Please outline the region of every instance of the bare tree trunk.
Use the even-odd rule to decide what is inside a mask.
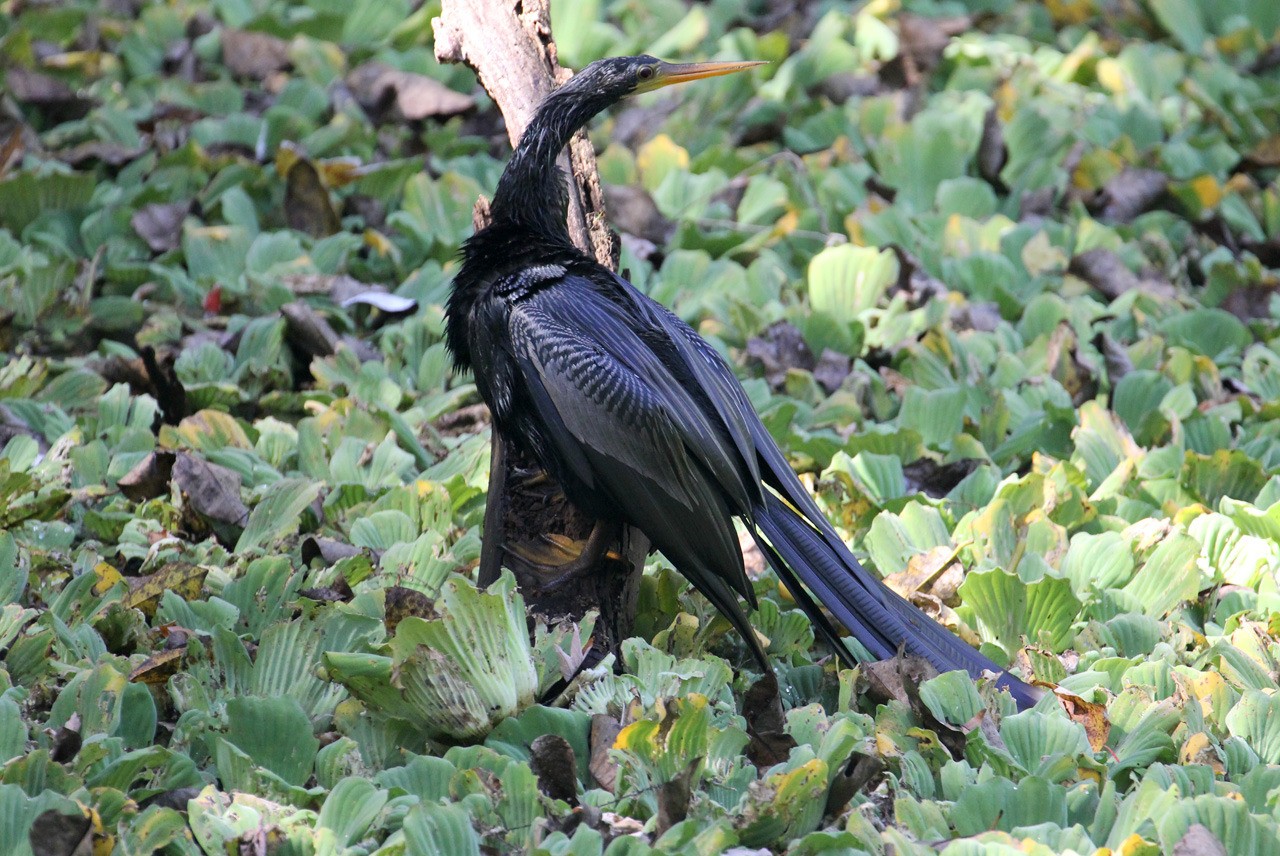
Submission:
[[[639,580],[650,543],[638,529],[623,527],[600,560],[549,587],[547,577],[523,557],[555,558],[558,536],[584,543],[596,523],[568,502],[557,485],[495,430],[479,581],[484,586],[496,579],[503,563],[511,567],[530,608],[551,621],[576,620],[593,607],[601,612],[595,635],[598,652],[617,651],[620,642],[629,636],[634,619]],[[433,21],[437,60],[464,63],[471,67],[502,112],[514,147],[542,97],[571,75],[559,66],[551,33],[548,0],[443,0],[441,15]],[[573,242],[603,265],[616,270],[617,241],[605,222],[603,196],[593,150],[584,132],[576,134],[561,165],[570,171],[568,225]],[[480,199],[475,214],[477,229],[488,222],[488,201]]]

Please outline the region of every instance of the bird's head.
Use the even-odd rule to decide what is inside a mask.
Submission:
[[[575,75],[566,86],[593,97],[611,101],[671,85],[708,77],[724,75],[765,64],[757,61],[682,63],[669,63],[648,55],[603,58],[592,63]]]

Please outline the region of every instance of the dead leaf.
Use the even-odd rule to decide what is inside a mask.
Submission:
[[[148,151],[145,146],[129,147],[106,141],[92,140],[59,151],[55,154],[59,160],[72,166],[82,166],[95,161],[104,165],[117,167],[132,162]]]
[[[439,617],[433,601],[420,591],[399,586],[392,586],[386,589],[385,598],[385,623],[388,633],[394,634],[395,629],[402,620],[410,616],[431,620]]]
[[[972,21],[966,16],[947,18],[930,17],[907,13],[897,15],[900,48],[898,56],[883,65],[880,74],[887,86],[912,88],[923,82],[938,64],[946,47],[954,36],[963,33],[971,27]]]
[[[996,304],[989,302],[965,303],[965,304],[952,308],[950,318],[952,327],[958,331],[965,331],[970,330],[989,333],[996,330],[1003,319]]]
[[[242,527],[249,517],[249,510],[240,498],[241,476],[236,471],[210,462],[192,453],[182,452],[177,455],[173,469],[173,480],[184,499],[184,510],[189,509],[216,529],[220,527]]]
[[[187,786],[167,790],[154,794],[139,801],[139,808],[144,809],[153,805],[157,805],[166,808],[171,808],[177,811],[186,812],[190,801],[198,797],[202,788],[194,786]]]
[[[341,559],[360,554],[360,548],[331,538],[307,536],[300,545],[302,562],[308,566],[317,558],[321,559],[325,566],[330,566]]]
[[[1113,385],[1126,375],[1134,370],[1134,366],[1124,346],[1114,340],[1104,331],[1099,331],[1090,342],[1103,356],[1108,379]]]
[[[64,814],[53,808],[40,814],[32,821],[28,836],[34,856],[94,856],[92,818],[85,814],[74,815]]]
[[[172,450],[158,450],[149,454],[117,482],[117,486],[126,497],[135,502],[142,502],[168,493],[173,468],[176,456]]]
[[[1280,283],[1274,280],[1244,284],[1231,290],[1219,306],[1247,323],[1257,319],[1267,319],[1271,317],[1271,301],[1280,291]],[[1261,246],[1253,245],[1248,248],[1257,255]]]
[[[885,584],[904,597],[910,599],[913,594],[926,587],[928,583],[954,563],[959,551],[959,547],[941,545],[911,556],[906,569],[888,576],[884,580]]]
[[[332,203],[328,189],[322,183],[318,172],[312,162],[304,157],[299,157],[286,171],[286,189],[284,203],[284,215],[287,225],[291,228],[317,238],[333,235],[341,229],[341,221]]]
[[[785,722],[776,675],[771,670],[748,689],[743,699],[742,714],[746,718],[749,741],[745,751],[748,758],[757,768],[763,769],[785,761],[797,744],[795,740],[785,729]]]
[[[7,171],[10,162],[23,146],[24,129],[23,125],[15,124],[7,140],[0,148],[0,178],[3,178]]]
[[[606,208],[611,225],[620,232],[649,241],[657,246],[664,246],[675,225],[660,212],[650,194],[641,186],[603,184]]]
[[[659,786],[657,796],[658,808],[655,820],[654,837],[658,838],[669,829],[687,817],[692,795],[694,775],[702,764],[702,758],[695,758],[679,773],[670,780]]]
[[[614,794],[620,765],[609,754],[621,729],[621,725],[615,717],[605,714],[594,714],[592,718],[589,738],[590,756],[588,767],[595,782],[603,789]]]
[[[144,577],[130,580],[130,589],[123,599],[124,605],[129,608],[137,608],[150,618],[153,614],[165,592],[172,591],[184,600],[193,601],[199,598],[208,572],[208,568],[188,563],[175,562],[163,566],[159,571]]]
[[[8,93],[18,103],[40,108],[50,114],[51,118],[59,122],[84,118],[95,104],[93,100],[81,97],[65,83],[56,77],[25,68],[15,67],[8,70],[5,77]]]
[[[879,757],[854,751],[842,769],[833,778],[828,794],[825,810],[826,815],[833,816],[839,813],[855,795],[865,790],[874,789],[887,768],[886,762]]]
[[[549,798],[566,802],[572,806],[578,804],[577,764],[573,748],[563,737],[553,734],[545,734],[536,738],[530,746],[530,767],[537,779],[539,790]]]
[[[1007,161],[1007,149],[1003,136],[1003,130],[999,118],[997,107],[993,105],[984,116],[983,127],[977,154],[977,162],[979,175],[997,190],[1003,190],[1005,186],[1000,176],[1001,172]]]
[[[66,723],[55,731],[46,730],[46,734],[51,734],[50,747],[49,751],[51,760],[58,763],[65,763],[73,759],[78,753],[82,745],[81,726],[81,719],[79,713],[73,713]]]
[[[172,676],[176,674],[186,652],[185,647],[158,652],[148,657],[132,669],[129,675],[129,681],[156,686],[164,686]]]
[[[424,75],[399,70],[379,62],[370,62],[357,67],[347,75],[346,82],[352,94],[364,109],[376,118],[383,118],[383,114],[391,113],[384,118],[413,121],[434,117],[447,117],[457,115],[473,108],[476,103],[471,96],[456,92],[438,81]]]
[[[1069,263],[1068,272],[1080,278],[1096,289],[1112,301],[1126,292],[1138,287],[1139,283],[1138,277],[1128,268],[1116,253],[1106,248],[1095,248],[1075,256]]]
[[[288,51],[288,43],[280,38],[263,33],[227,28],[221,32],[223,60],[232,74],[238,77],[262,81],[275,73],[289,68],[291,64]]]
[[[1057,325],[1051,334],[1046,349],[1046,362],[1052,376],[1070,395],[1074,406],[1078,407],[1083,403],[1096,397],[1098,385],[1094,377],[1093,369],[1080,358],[1075,332],[1070,323],[1064,320]]]
[[[814,356],[799,329],[787,321],[782,320],[772,323],[760,336],[749,339],[746,349],[747,362],[750,367],[762,370],[766,380],[774,391],[779,390],[785,385],[787,374],[791,369],[813,370],[817,364]]]
[[[984,463],[978,459],[962,459],[940,464],[931,458],[923,457],[903,467],[903,471],[907,493],[921,493],[933,498],[943,498]]]
[[[1055,694],[1072,720],[1083,726],[1092,751],[1099,752],[1106,746],[1111,726],[1106,714],[1106,706],[1086,700],[1059,688],[1055,690]]]
[[[868,695],[877,702],[896,700],[913,708],[918,707],[919,685],[925,681],[937,676],[937,670],[924,659],[913,655],[899,655],[888,659],[867,663],[862,666],[862,674],[868,682]]]
[[[1129,222],[1141,214],[1155,207],[1168,190],[1168,176],[1162,171],[1137,168],[1126,168],[1110,180],[1089,204],[1089,210],[1107,220],[1124,223]]]
[[[130,224],[134,230],[154,253],[163,253],[175,249],[180,245],[183,220],[191,209],[191,201],[166,203],[155,203],[147,205],[137,211],[130,220]]]
[[[1227,856],[1228,851],[1221,841],[1203,824],[1196,823],[1191,825],[1186,833],[1175,845],[1173,849],[1173,856]]]
[[[281,307],[280,311],[286,322],[286,341],[298,352],[305,356],[308,362],[313,358],[330,356],[334,354],[341,339],[339,335],[321,315],[303,301],[294,301]]]
[[[156,398],[161,410],[158,424],[178,426],[186,414],[186,389],[178,378],[174,367],[177,357],[171,352],[165,354],[162,364],[157,358],[156,352],[149,344],[140,348],[139,353],[146,371],[151,393]],[[153,431],[158,429],[159,425],[153,425]]]
[[[840,388],[852,370],[852,359],[847,355],[836,351],[826,347],[812,371],[815,381],[830,395]]]

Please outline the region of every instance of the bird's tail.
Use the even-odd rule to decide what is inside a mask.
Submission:
[[[837,621],[845,627],[870,659],[886,659],[904,651],[924,658],[941,671],[963,669],[976,678],[988,671],[998,673],[997,684],[1009,691],[1021,709],[1032,706],[1042,693],[1017,679],[888,588],[860,564],[828,524],[819,529],[768,490],[762,505],[755,510],[753,522],[768,542],[759,544],[778,574],[814,622],[817,630],[847,660],[850,654],[834,628],[813,601],[823,604]],[[811,598],[799,583],[814,594]]]

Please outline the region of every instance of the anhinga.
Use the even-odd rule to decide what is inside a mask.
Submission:
[[[1022,707],[1033,704],[1039,693],[1007,673],[888,588],[859,564],[814,502],[759,419],[730,367],[708,343],[675,315],[575,248],[565,226],[567,191],[556,159],[575,131],[622,97],[676,83],[748,69],[757,62],[670,64],[648,56],[605,59],[591,64],[541,102],[500,179],[491,204],[492,223],[466,241],[448,305],[447,343],[459,368],[470,367],[497,429],[546,469],[573,503],[596,520],[635,525],[740,632],[766,671],[769,662],[737,599],[756,605],[732,519],[740,518],[820,634],[846,662],[854,659],[820,606],[825,606],[874,659],[892,658],[901,649],[922,656],[940,670],[964,669],[976,677],[991,670]]]

